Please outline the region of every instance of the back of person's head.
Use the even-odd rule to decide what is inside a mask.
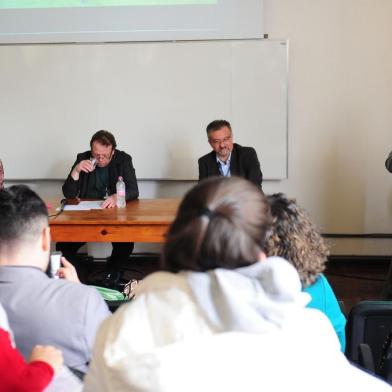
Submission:
[[[44,228],[48,226],[48,214],[46,206],[42,200],[36,193],[26,186],[22,185],[18,185],[0,190],[0,255],[6,255],[17,251],[20,246],[36,241]]]
[[[296,268],[299,274],[303,286],[306,287],[314,283],[321,272],[325,269],[325,265],[329,253],[324,241],[317,227],[313,224],[305,210],[298,206],[294,199],[290,199],[281,193],[266,196],[269,203],[272,217],[272,223],[267,235],[265,249],[267,256],[279,256],[291,262]]]
[[[106,130],[100,130],[95,133],[92,137],[90,143],[90,147],[92,147],[93,143],[96,142],[104,146],[112,146],[113,149],[115,149],[117,145],[116,142],[115,138],[113,134]]]
[[[258,260],[264,247],[264,240],[269,222],[269,210],[268,205],[261,191],[249,181],[236,177],[214,177],[201,182],[188,192],[180,205],[176,218],[169,231],[162,255],[163,268],[172,272],[177,272],[182,270],[199,271],[205,271],[217,268],[233,269],[253,264]]]
[[[229,122],[225,120],[215,120],[208,124],[206,129],[207,135],[211,132],[213,132],[219,130],[224,127],[226,127],[230,129],[230,131],[232,130]]]

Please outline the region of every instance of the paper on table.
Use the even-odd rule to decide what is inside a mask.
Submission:
[[[66,205],[64,208],[65,211],[70,211],[85,210],[98,209],[102,209],[101,207],[102,201],[100,200],[96,200],[92,201],[80,201],[79,204],[72,205],[74,204]]]

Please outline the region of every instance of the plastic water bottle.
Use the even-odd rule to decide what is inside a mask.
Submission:
[[[126,206],[126,202],[125,195],[126,193],[125,188],[125,184],[122,177],[120,176],[116,184],[117,203],[117,207],[120,208],[125,208]]]

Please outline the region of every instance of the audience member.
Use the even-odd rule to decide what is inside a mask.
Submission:
[[[64,266],[58,274],[65,279],[50,279],[45,273],[48,265],[50,249],[50,233],[47,209],[44,203],[37,194],[24,185],[10,187],[0,191],[0,300],[7,314],[16,345],[26,358],[36,344],[52,345],[62,350],[65,364],[80,371],[85,371],[91,355],[91,350],[98,326],[109,314],[108,308],[96,289],[78,283],[77,275],[73,266],[63,258],[62,262]]]
[[[323,273],[329,252],[327,247],[317,227],[313,224],[308,215],[293,199],[286,198],[282,193],[267,196],[271,208],[272,224],[267,236],[265,251],[268,256],[279,256],[291,262],[298,271],[304,291],[310,294],[312,299],[308,307],[321,310],[330,320],[338,336],[343,353],[346,345],[345,334],[346,319],[341,310],[335,295],[331,287]]]
[[[110,132],[101,129],[93,135],[90,142],[90,150],[78,154],[70,172],[63,185],[63,193],[66,198],[76,198],[103,199],[102,208],[115,208],[117,199],[116,184],[121,175],[125,184],[127,201],[137,199],[139,194],[137,182],[131,156],[124,152],[116,149],[116,140]],[[111,256],[108,261],[106,275],[102,285],[112,288],[117,289],[120,282],[122,267],[127,265],[128,259],[133,250],[134,244],[125,242],[114,242]],[[76,256],[78,249],[85,243],[81,242],[67,242],[63,243],[57,243],[56,248],[61,251],[67,260],[76,265]]]
[[[307,392],[341,389],[360,391],[390,391],[389,386],[356,368],[352,367],[340,351],[339,342],[330,323],[324,314],[317,310],[304,307],[310,299],[309,294],[301,292],[301,285],[298,274],[292,265],[280,258],[266,259],[263,249],[269,222],[269,207],[260,190],[248,181],[233,177],[211,179],[201,182],[186,195],[168,234],[162,257],[165,271],[154,273],[143,281],[134,300],[121,308],[104,322],[97,337],[89,372],[86,376],[85,390],[97,392],[106,391],[222,391],[299,390]]]
[[[4,170],[3,165],[1,159],[0,162],[0,190],[3,189],[4,185]]]
[[[52,346],[41,346],[37,345],[33,349],[28,362],[25,361],[23,357],[15,347],[12,340],[12,336],[4,309],[0,306],[0,391],[35,392],[42,392],[49,384],[53,378],[54,374],[58,372],[62,365],[63,360],[61,351]]]
[[[230,123],[225,120],[216,120],[207,125],[207,135],[209,143],[213,150],[209,153],[205,155],[198,160],[199,170],[199,180],[215,176],[220,176],[229,177],[233,175],[245,178],[252,182],[259,187],[261,187],[263,177],[256,151],[251,147],[243,147],[233,142],[233,135]]]

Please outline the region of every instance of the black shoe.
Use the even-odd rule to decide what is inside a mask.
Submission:
[[[109,288],[114,290],[118,290],[120,285],[121,273],[120,271],[111,271],[107,273],[103,280],[102,285],[104,287]]]

